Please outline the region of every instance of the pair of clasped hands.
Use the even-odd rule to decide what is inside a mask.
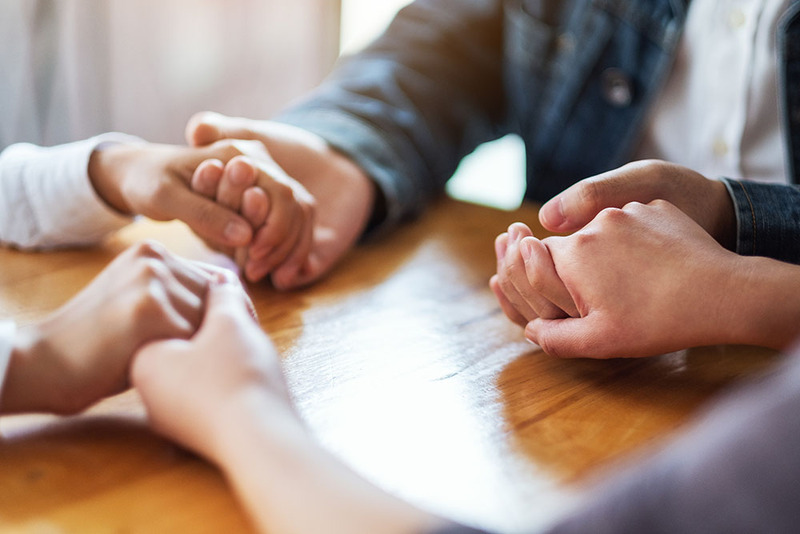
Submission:
[[[155,220],[182,220],[209,245],[235,258],[246,279],[255,282],[269,276],[276,289],[289,289],[305,285],[321,277],[354,244],[370,213],[374,192],[365,175],[351,162],[331,149],[323,140],[303,130],[271,122],[232,118],[208,112],[198,114],[190,120],[186,130],[188,147],[142,143],[111,144],[95,151],[90,161],[89,176],[97,193],[111,207],[124,214],[145,216]],[[319,210],[315,198],[324,198],[326,202]]]
[[[766,258],[741,256],[733,252],[737,224],[733,204],[723,182],[709,179],[678,165],[653,160],[637,162],[579,182],[541,207],[538,218],[545,229],[561,235],[537,239],[526,224],[515,223],[496,239],[497,272],[489,283],[507,317],[525,328],[525,337],[552,356],[602,358],[651,356],[702,345],[729,344],[750,344],[782,349],[792,342],[793,329],[782,316],[791,315],[779,311],[797,267]]]

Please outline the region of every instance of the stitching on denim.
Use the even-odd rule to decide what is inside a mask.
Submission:
[[[747,200],[750,207],[751,213],[752,222],[753,230],[753,241],[752,254],[756,256],[756,220],[754,207],[750,197],[742,181],[737,181],[743,191],[744,195]]]

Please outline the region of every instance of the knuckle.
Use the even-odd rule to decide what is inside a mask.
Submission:
[[[547,288],[546,278],[543,273],[540,267],[527,271],[527,278],[530,286],[534,292],[539,293],[543,293]]]
[[[147,290],[141,293],[134,301],[131,307],[131,316],[136,324],[151,321],[159,318],[161,309],[158,303],[157,298],[149,287]]]
[[[218,159],[224,162],[228,162],[235,157],[244,153],[239,147],[237,141],[232,139],[222,139],[217,141],[212,145],[213,151]]]
[[[137,277],[142,283],[147,284],[147,288],[148,292],[152,291],[151,284],[154,281],[163,279],[169,270],[164,263],[160,259],[152,257],[141,257],[136,265],[136,269]]]
[[[565,248],[565,252],[568,254],[575,250],[581,251],[579,250],[592,246],[597,240],[598,236],[594,231],[584,230],[570,237],[568,242],[569,246]],[[603,223],[602,219],[597,219],[597,224]]]
[[[146,239],[137,243],[131,247],[133,254],[138,258],[163,258],[166,252],[162,244],[152,239]]]
[[[668,210],[673,208],[672,204],[666,200],[662,199],[656,199],[652,201],[647,205],[660,210],[658,211]]]
[[[167,179],[162,177],[151,182],[150,186],[149,195],[151,203],[156,206],[166,206],[174,199],[174,192],[172,183]]]
[[[600,201],[601,194],[601,190],[600,182],[595,180],[589,180],[581,183],[581,184],[578,190],[578,195],[581,202],[591,207],[597,207]]]
[[[612,207],[608,207],[601,210],[597,217],[598,221],[606,223],[617,223],[625,219],[627,215],[624,209]]]
[[[645,180],[652,181],[656,183],[660,183],[672,174],[672,164],[662,160],[653,159],[641,160],[643,161],[636,162],[640,179]]]

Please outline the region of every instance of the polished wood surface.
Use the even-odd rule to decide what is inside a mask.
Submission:
[[[494,271],[493,238],[515,220],[526,221],[543,237],[533,205],[508,212],[443,199],[424,217],[377,242],[360,246],[328,279],[304,291],[281,294],[262,284],[249,287],[262,323],[282,352],[290,388],[305,419],[324,445],[374,483],[424,508],[473,524],[514,532],[544,524],[569,502],[586,477],[634,449],[663,440],[722,389],[773,364],[778,356],[768,351],[744,347],[709,347],[640,360],[572,361],[552,359],[524,340],[521,329],[505,320],[486,283]],[[0,530],[11,532],[148,532],[249,532],[248,523],[220,475],[212,466],[155,436],[147,428],[144,412],[135,392],[127,392],[74,417],[22,416],[0,418]],[[98,249],[37,254],[0,250],[0,315],[23,322],[39,318],[58,307],[90,280],[118,252],[137,239],[156,238],[184,256],[220,263],[225,259],[208,251],[179,223],[138,222]]]

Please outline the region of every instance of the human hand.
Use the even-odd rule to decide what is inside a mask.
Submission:
[[[280,167],[269,158],[255,159],[239,156],[224,164],[218,160],[207,160],[198,167],[192,179],[192,187],[194,191],[242,215],[254,229],[255,234],[251,246],[237,249],[233,255],[249,280],[256,282],[274,270],[281,269],[273,277],[273,284],[280,289],[286,287],[285,281],[294,279],[308,259],[312,243],[314,226],[315,200],[304,187],[286,175]]]
[[[186,132],[187,142],[194,146],[202,146],[227,138],[256,140],[262,142],[275,162],[290,177],[302,184],[316,200],[317,204],[311,249],[308,259],[298,271],[291,262],[280,265],[272,271],[271,278],[281,288],[298,287],[317,280],[331,270],[354,245],[365,229],[372,211],[376,193],[375,186],[359,167],[346,157],[332,149],[323,139],[307,131],[279,123],[227,117],[214,113],[204,112],[196,115],[189,121]],[[254,258],[248,261],[244,271],[254,274],[264,271],[262,260]],[[253,248],[260,248],[260,244],[254,241]]]
[[[206,290],[211,274],[206,268],[175,256],[156,243],[144,242],[130,247],[118,256],[92,282],[70,301],[44,320],[22,328],[18,331],[0,406],[6,413],[40,411],[65,414],[78,412],[104,397],[123,391],[127,387],[129,361],[136,350],[149,341],[165,338],[185,338],[190,336],[200,324]]]
[[[527,324],[526,336],[549,354],[560,357],[583,357],[600,358],[649,356],[694,346],[730,342],[733,333],[727,331],[739,306],[732,306],[731,298],[743,284],[734,274],[747,272],[740,264],[742,257],[724,249],[707,233],[683,212],[666,201],[656,200],[646,205],[634,202],[619,208],[605,208],[583,229],[568,237],[548,237],[532,250],[533,262],[546,264],[551,257],[561,282],[576,304],[578,317],[554,318],[537,317]]]
[[[253,409],[262,416],[276,418],[280,415],[298,421],[291,404],[275,349],[248,311],[246,295],[239,284],[228,277],[224,283],[217,277],[212,283],[208,294],[206,311],[201,327],[191,339],[159,341],[146,346],[135,356],[131,369],[131,381],[141,395],[154,428],[167,437],[212,460],[220,460],[224,453],[219,440],[226,421],[242,411]]]
[[[162,221],[180,219],[208,243],[216,247],[239,247],[249,245],[253,236],[253,230],[247,220],[233,210],[191,190],[190,181],[200,162],[213,159],[226,163],[237,156],[247,155],[255,159],[268,158],[262,144],[255,141],[235,141],[225,140],[199,148],[149,144],[115,144],[96,150],[91,156],[89,166],[89,177],[99,196],[115,209],[125,214],[136,214]]]
[[[729,249],[734,248],[736,224],[733,204],[723,182],[709,179],[685,167],[658,160],[645,160],[631,163],[614,170],[580,181],[543,205],[539,213],[539,220],[545,228],[554,232],[565,233],[577,230],[591,221],[602,209],[610,207],[620,208],[631,202],[647,203],[657,199],[666,200],[683,211],[725,247]]]
[[[246,312],[242,289],[218,279],[210,287],[206,314],[201,328],[191,340],[162,341],[145,346],[134,358],[131,374],[133,383],[141,395],[155,430],[217,464],[237,494],[260,532],[426,532],[435,530],[444,524],[443,520],[413,507],[382,491],[359,476],[319,446],[305,427],[292,406],[275,350],[264,333]],[[314,507],[315,513],[308,514],[309,503]]]
[[[507,318],[523,327],[535,318],[556,319],[579,315],[571,296],[558,275],[549,252],[544,244],[534,237],[529,227],[518,222],[511,225],[506,233],[501,234],[495,241],[495,249],[497,260],[497,272],[490,280],[490,285]]]

